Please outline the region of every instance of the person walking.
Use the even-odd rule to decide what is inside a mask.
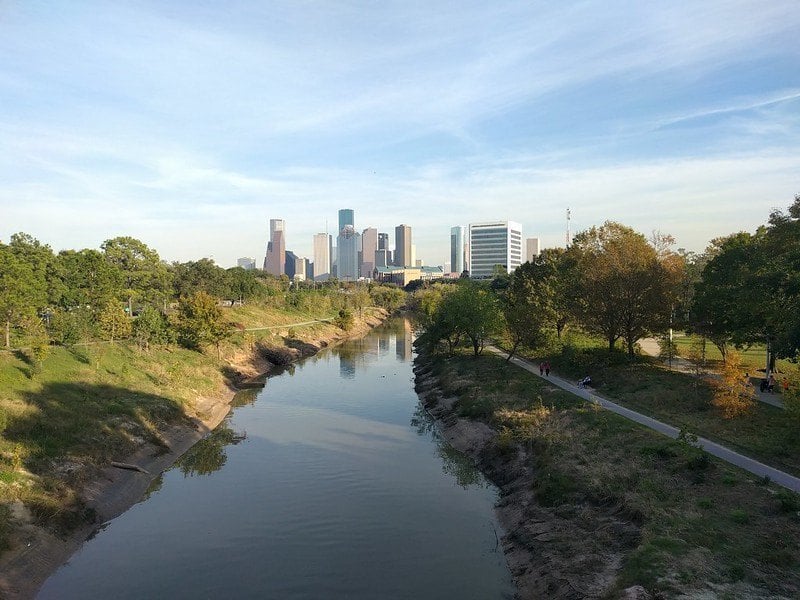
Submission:
[[[774,375],[770,374],[770,375],[767,386],[768,392],[772,394],[774,391],[774,389],[776,381],[774,377]]]
[[[543,376],[544,372],[544,363],[542,362],[540,362],[539,367],[540,372],[540,376]]]
[[[545,370],[545,374],[548,378],[549,377],[550,371],[550,364],[549,360],[547,361],[546,361],[544,365]]]

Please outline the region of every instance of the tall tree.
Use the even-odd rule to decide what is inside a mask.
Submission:
[[[156,251],[151,249],[141,241],[128,236],[106,240],[101,246],[107,261],[119,269],[123,277],[124,299],[127,303],[129,316],[133,314],[133,299],[140,299],[146,302],[157,305],[165,301],[169,296],[171,277],[166,265],[162,263]]]
[[[642,337],[666,328],[675,298],[677,272],[660,257],[643,236],[630,228],[615,222],[607,222],[600,227],[594,227],[577,235],[570,249],[577,266],[577,290],[582,301],[578,307],[582,322],[588,329],[604,336],[611,351],[619,338],[624,339],[629,355],[633,355],[636,342]]]
[[[118,266],[108,261],[102,253],[92,248],[78,251],[70,250],[60,251],[55,260],[56,271],[62,283],[60,296],[57,303],[65,309],[71,309],[87,307],[94,313],[99,312],[110,300],[123,297],[123,274]]]
[[[19,326],[23,324],[26,317],[35,317],[38,310],[46,305],[47,297],[46,291],[47,287],[44,272],[17,255],[10,246],[0,244],[0,317],[4,325],[5,347],[11,348],[11,330],[13,326]]]

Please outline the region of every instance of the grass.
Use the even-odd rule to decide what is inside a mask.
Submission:
[[[329,337],[338,330],[331,324],[295,327],[292,333],[299,339],[289,340],[284,330],[240,333],[222,344],[222,360],[218,360],[216,350],[200,353],[174,347],[154,347],[147,353],[128,343],[100,343],[69,348],[53,347],[41,366],[34,367],[23,352],[0,352],[0,551],[7,544],[13,527],[10,502],[23,501],[37,523],[63,535],[92,517],[80,500],[80,487],[93,477],[97,467],[114,460],[122,460],[145,442],[163,446],[160,432],[166,425],[183,421],[196,412],[197,398],[221,397],[227,388],[229,371],[225,356],[247,355],[254,342],[264,340],[275,346]],[[229,319],[253,328],[314,320],[323,314],[303,312],[303,307],[286,306],[281,308],[248,305],[225,310]]]
[[[784,410],[762,403],[756,403],[747,415],[725,420],[711,404],[712,392],[709,382],[689,374],[669,370],[657,360],[646,357],[629,358],[622,352],[609,353],[597,340],[585,335],[573,334],[573,341],[578,340],[577,346],[564,346],[562,352],[549,357],[555,373],[569,379],[577,379],[590,372],[595,387],[601,395],[617,403],[695,434],[718,442],[751,457],[800,477],[800,422]]]
[[[623,558],[611,595],[637,583],[668,597],[684,593],[695,596],[713,592],[733,597],[782,595],[795,598],[800,592],[800,520],[796,511],[797,495],[767,486],[684,442],[670,440],[607,411],[603,411],[549,385],[545,381],[492,355],[473,358],[458,354],[451,358],[430,359],[445,394],[458,396],[457,408],[461,414],[485,421],[498,431],[498,453],[512,454],[517,447],[529,449],[535,471],[534,492],[540,507],[551,512],[556,523],[568,518],[584,534],[548,541],[549,546],[540,549],[545,555],[560,552],[565,565],[590,552],[607,555],[618,551]]]

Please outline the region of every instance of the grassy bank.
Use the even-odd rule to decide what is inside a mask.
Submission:
[[[556,374],[576,380],[588,374],[592,376],[593,386],[605,397],[627,407],[658,419],[697,435],[716,441],[738,451],[796,476],[800,476],[800,423],[797,418],[778,408],[762,403],[755,403],[750,413],[731,419],[726,419],[711,404],[713,391],[709,380],[686,373],[669,370],[659,359],[644,357],[629,358],[621,352],[610,353],[604,348],[597,347],[590,338],[581,337],[576,344],[565,345],[560,353],[551,353],[548,357]],[[534,361],[545,358],[526,355]],[[783,369],[795,368],[787,363]]]
[[[620,554],[613,581],[606,582],[608,595],[613,598],[623,589],[637,584],[670,598],[683,594],[724,598],[796,596],[800,593],[800,502],[797,496],[777,489],[710,457],[685,442],[669,440],[618,416],[598,409],[495,356],[470,357],[427,357],[444,395],[458,397],[455,408],[459,415],[486,422],[498,432],[493,451],[496,455],[524,455],[524,468],[532,470],[535,507],[522,507],[528,518],[521,531],[508,532],[512,539],[535,548],[535,556],[544,557],[569,575],[600,568],[591,561],[578,561],[576,557]],[[559,535],[558,528],[544,536],[537,534],[546,520],[556,523],[568,522],[570,535]],[[615,519],[613,528],[606,520]]]
[[[6,549],[13,541],[14,523],[20,518],[64,535],[93,517],[81,500],[81,488],[112,460],[122,461],[145,443],[167,450],[161,432],[170,425],[183,423],[192,427],[192,418],[202,420],[209,403],[224,400],[232,384],[264,371],[269,366],[261,347],[281,349],[283,358],[308,354],[327,342],[347,334],[331,322],[290,327],[294,324],[333,316],[295,306],[276,308],[251,305],[224,309],[226,319],[242,328],[273,328],[256,331],[238,331],[216,349],[201,353],[174,346],[155,346],[146,352],[132,343],[93,343],[70,348],[53,347],[42,363],[33,363],[25,352],[0,352],[0,538],[0,549]]]

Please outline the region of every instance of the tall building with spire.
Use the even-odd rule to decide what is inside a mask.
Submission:
[[[279,276],[285,273],[286,252],[285,239],[285,222],[281,219],[270,219],[270,237],[267,248],[264,264],[264,270],[268,273],[277,276]]]

